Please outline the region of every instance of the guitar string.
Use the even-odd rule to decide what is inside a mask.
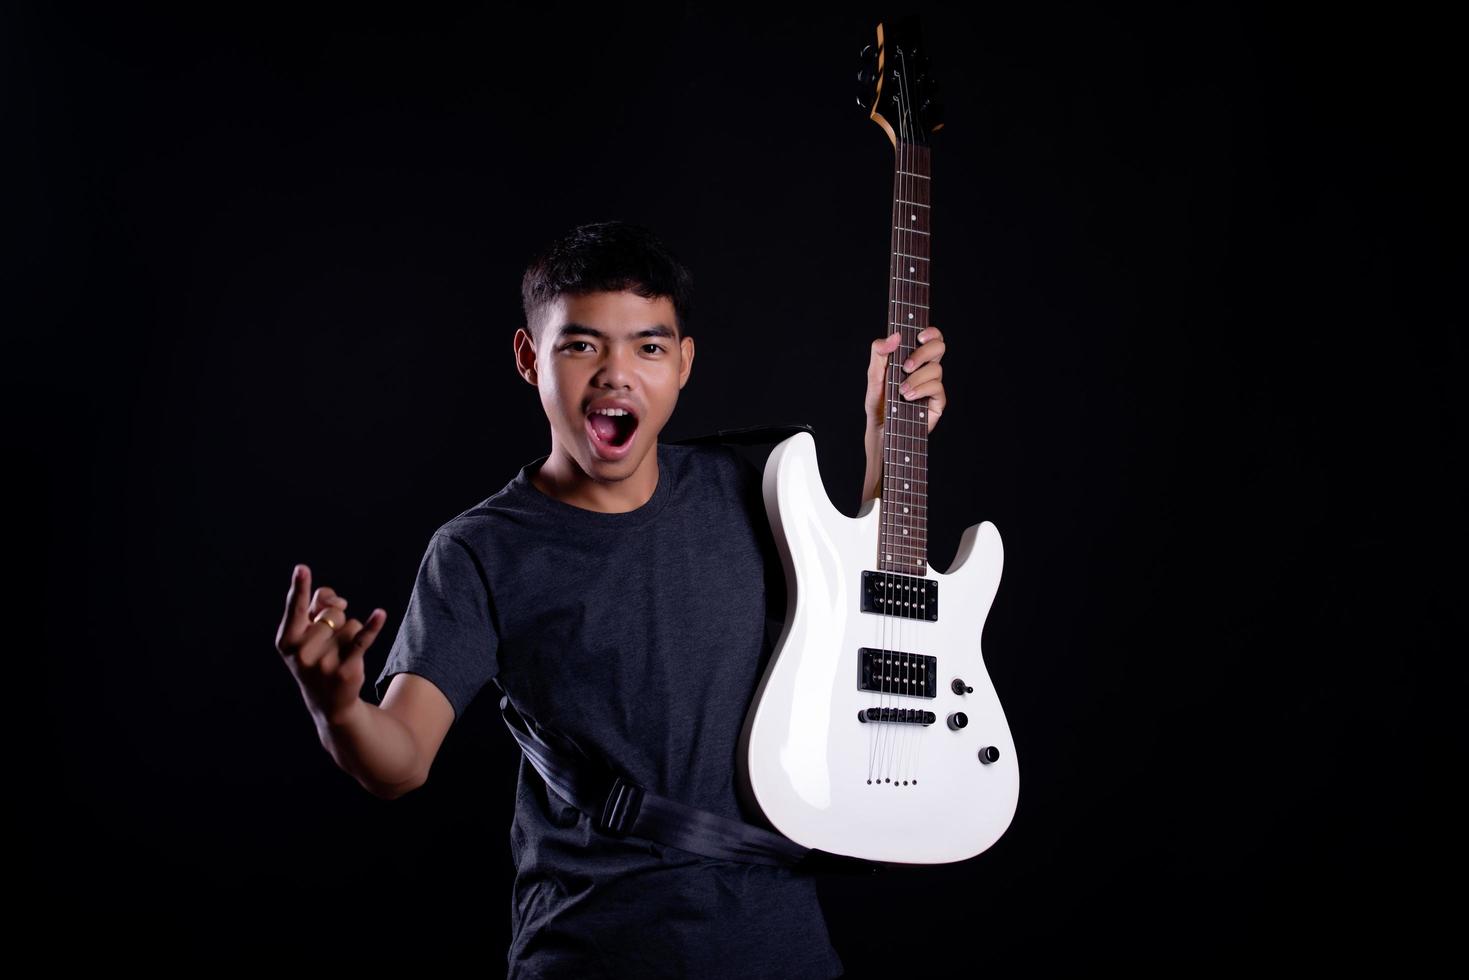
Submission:
[[[901,496],[894,478],[893,467],[901,413],[894,377],[900,373],[901,354],[905,341],[897,312],[902,296],[901,278],[897,275],[900,256],[908,252],[901,234],[900,203],[905,192],[905,143],[906,129],[900,104],[897,119],[898,126],[890,237],[893,247],[886,337],[897,328],[900,344],[888,357],[886,368],[883,431],[883,482],[885,502],[882,525],[884,535],[882,559],[883,637],[879,655],[882,679],[879,716],[880,771],[879,784],[890,783],[892,778],[891,754],[896,735],[890,715],[897,707],[896,653],[901,642],[901,618],[892,613],[901,598],[901,587],[893,578],[894,571],[902,565],[895,560],[896,512]]]
[[[886,442],[892,470],[896,473],[903,417],[901,393],[897,389],[902,373],[901,364],[907,339],[902,325],[901,308],[904,293],[903,276],[893,282],[892,292],[895,301],[889,312],[889,327],[898,330],[899,343],[889,360],[890,403],[893,407],[886,425],[889,437]],[[901,707],[899,695],[901,681],[899,664],[903,640],[902,578],[893,581],[893,603],[889,606],[897,613],[892,617],[893,639],[886,655],[893,694],[890,707],[894,719],[887,723],[888,753],[885,763],[886,777],[896,789],[899,776],[893,765],[894,750],[901,741],[901,725],[896,716]],[[911,254],[911,243],[906,236],[901,218],[901,202],[907,192],[907,136],[906,115],[900,100],[898,107],[899,139],[894,200],[894,240],[899,254]],[[894,481],[894,511],[889,526],[889,576],[895,570],[905,570],[898,530],[903,494]]]
[[[888,722],[888,753],[884,768],[895,789],[901,787],[904,725],[901,719],[903,683],[905,679],[904,619],[906,614],[904,576],[911,574],[906,557],[903,539],[898,533],[901,513],[911,513],[906,491],[894,485],[894,504],[903,507],[902,512],[895,511],[889,524],[889,574],[895,569],[902,569],[893,587],[893,641],[884,657],[891,675],[893,696],[890,706],[892,720]],[[889,326],[897,329],[900,343],[889,358],[890,412],[885,425],[888,436],[886,450],[892,452],[891,467],[896,472],[905,434],[901,429],[907,420],[899,387],[903,377],[902,365],[908,344],[906,320],[902,312],[908,298],[907,277],[899,276],[893,285],[894,302],[890,311]],[[903,80],[906,70],[899,70],[899,133],[893,216],[894,240],[900,254],[913,254],[912,237],[902,216],[901,202],[907,199],[910,191],[909,164],[910,129]]]
[[[921,606],[923,613],[915,614],[914,640],[928,632],[916,624],[926,622],[926,586],[927,572],[926,541],[927,517],[927,455],[920,456],[918,446],[923,445],[922,453],[928,451],[924,438],[927,430],[927,397],[911,399],[910,423],[914,428],[904,431],[909,442],[908,460],[922,460],[921,467],[924,472],[922,490],[914,490],[908,499],[915,502],[920,497],[924,500],[923,513],[918,515],[916,506],[910,509],[912,521],[922,528],[922,543],[913,545],[918,557],[913,569],[919,589],[915,608]],[[930,223],[932,213],[930,209],[924,222],[930,234],[925,237],[925,264],[923,277],[913,276],[911,287],[912,297],[916,302],[921,291],[925,303],[920,306],[914,305],[917,310],[913,345],[916,350],[918,344],[917,336],[927,325],[932,290],[926,287],[931,281],[932,231]],[[912,752],[907,770],[915,783],[925,728],[920,724],[912,724],[907,741]],[[912,93],[908,87],[909,74],[906,63],[906,52],[899,51],[904,70],[901,80],[905,107],[910,121],[909,130],[911,134]],[[917,177],[910,178],[912,195],[904,199],[915,203],[925,189],[931,193],[931,180],[925,185],[920,185]],[[910,158],[904,171],[916,174],[915,166],[920,150],[910,139]],[[917,663],[923,663],[923,650],[917,650],[913,655]],[[919,279],[926,285],[920,290]],[[916,206],[913,211],[916,220],[917,211]],[[921,702],[916,710],[923,710]],[[914,661],[910,658],[910,671]],[[919,697],[926,693],[926,686]]]
[[[884,781],[898,786],[892,760],[894,748],[899,741],[900,728],[894,717],[900,707],[899,695],[900,681],[898,660],[902,642],[901,582],[892,579],[893,569],[901,567],[901,550],[895,547],[898,513],[895,507],[887,522],[889,539],[887,543],[887,614],[891,634],[884,651],[884,672],[890,694],[883,714],[889,719],[884,721],[887,747],[884,757]],[[900,374],[905,342],[898,310],[904,296],[901,276],[891,284],[892,303],[889,310],[888,333],[895,327],[899,335],[899,345],[888,357],[888,405],[892,407],[885,421],[884,457],[889,470],[895,465],[895,455],[898,450],[899,425],[903,415],[895,381]],[[893,238],[896,253],[908,252],[901,233],[900,202],[905,194],[906,170],[904,156],[906,144],[906,128],[900,103],[898,115],[898,150],[894,185]],[[893,482],[893,504],[900,504],[902,496]],[[883,479],[886,484],[892,479],[890,474]]]
[[[891,517],[887,503],[888,492],[887,453],[891,399],[889,395],[891,367],[889,362],[883,384],[881,450],[879,508],[879,536],[877,560],[878,578],[873,592],[879,601],[878,621],[873,624],[877,637],[872,658],[872,674],[876,682],[876,718],[870,718],[868,782],[882,784],[882,772],[880,765],[884,743],[883,735],[886,700],[886,660],[888,647],[889,591],[887,580],[888,571],[883,560],[888,543],[887,527]],[[890,232],[890,289],[889,312],[892,306],[891,292],[897,257],[894,234]],[[900,175],[895,171],[893,215],[896,219],[896,182]],[[900,161],[896,169],[901,170]],[[885,331],[885,338],[891,331]]]
[[[884,537],[881,553],[883,609],[877,663],[879,703],[877,727],[873,741],[884,764],[878,777],[904,786],[903,773],[914,771],[922,740],[909,723],[900,721],[898,696],[914,696],[914,689],[923,683],[922,694],[926,694],[926,673],[920,653],[913,654],[904,647],[904,619],[926,606],[926,559],[923,545],[906,543],[897,533],[898,515],[883,504],[886,498],[913,518],[912,499],[923,494],[907,486],[899,490],[891,477],[900,453],[911,462],[920,431],[895,433],[894,422],[927,426],[926,408],[911,419],[899,406],[926,404],[927,399],[907,401],[898,389],[905,379],[902,364],[908,349],[917,347],[916,333],[909,337],[910,326],[919,333],[927,326],[926,315],[902,314],[896,307],[918,307],[909,297],[916,298],[917,286],[908,287],[913,277],[897,275],[901,255],[917,255],[908,221],[900,218],[899,203],[914,201],[909,193],[917,189],[911,166],[917,151],[912,139],[910,94],[907,89],[906,57],[898,52],[904,68],[899,73],[898,149],[893,218],[895,253],[891,256],[890,273],[896,277],[890,312],[900,314],[887,322],[899,332],[899,347],[889,358],[886,383],[882,486],[890,491],[877,501],[881,512],[880,529]],[[897,569],[900,576],[920,583],[914,588],[889,577]],[[872,761],[873,744],[869,746],[869,779],[873,778]]]
[[[902,538],[900,542],[903,572],[909,581],[914,571],[908,545],[908,528],[912,518],[912,495],[908,483],[908,462],[913,456],[908,429],[912,424],[912,411],[901,392],[896,392],[902,425],[892,451],[904,461],[892,460],[903,473]],[[902,121],[903,147],[902,161],[903,191],[899,201],[911,201],[915,192],[912,163],[914,133],[905,53],[899,49],[898,90],[902,99],[899,116]],[[898,639],[899,689],[912,701],[912,688],[908,684],[911,653],[908,648],[908,619],[914,609],[911,590],[905,585],[899,593]],[[912,315],[912,276],[901,276],[898,293],[904,298],[898,319],[901,341],[898,348],[900,356],[894,373],[899,387],[907,379],[901,363],[908,358],[908,351],[917,347],[917,338],[909,338],[909,325]],[[898,749],[898,762],[893,769],[893,783],[906,786],[905,756],[913,735],[911,724],[900,717],[892,738]],[[917,254],[909,216],[912,208],[906,203],[899,215],[903,238],[903,250],[907,254]]]
[[[889,502],[892,497],[888,453],[893,429],[892,420],[895,409],[892,397],[892,358],[889,354],[883,382],[880,489],[878,504],[880,510],[878,560],[878,579],[874,591],[879,601],[878,622],[874,624],[878,639],[873,657],[873,670],[877,685],[877,713],[870,730],[868,779],[882,786],[885,767],[886,726],[891,617],[891,570],[889,560],[891,513]],[[899,248],[896,234],[898,201],[902,176],[902,140],[899,138],[895,163],[890,239],[890,296],[886,323],[891,327]],[[884,338],[891,335],[891,329],[885,329]]]
[[[913,412],[908,406],[914,403],[897,393],[903,423],[894,450],[901,460],[894,461],[904,474],[904,484],[902,516],[904,536],[900,541],[905,580],[910,582],[915,574],[910,554],[908,532],[913,514],[908,462],[912,459],[910,428]],[[903,134],[903,202],[913,201],[916,190],[913,165],[916,151],[904,51],[898,51],[901,130]],[[912,653],[909,649],[910,639],[904,635],[914,633],[908,622],[916,607],[911,589],[905,585],[901,591],[898,624],[900,646],[896,656],[902,681],[900,688],[911,701],[913,691],[909,685]],[[899,387],[906,381],[907,374],[901,366],[910,348],[917,349],[916,337],[909,337],[914,295],[911,280],[917,276],[903,276],[898,290],[904,301],[898,320],[902,342],[899,347],[900,357],[894,374]],[[905,760],[914,737],[913,725],[900,719],[894,732],[898,758],[894,770],[895,785],[907,785]],[[904,253],[917,254],[911,221],[911,205],[905,205],[900,212],[900,222],[905,238]]]

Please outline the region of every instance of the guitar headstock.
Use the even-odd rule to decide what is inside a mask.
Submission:
[[[918,15],[914,14],[894,20],[884,20],[877,25],[875,43],[866,45],[860,53],[857,77],[857,103],[864,113],[886,131],[896,147],[899,141],[927,145],[927,135],[942,128],[942,104],[938,97],[938,84],[931,74],[926,45],[923,41]]]

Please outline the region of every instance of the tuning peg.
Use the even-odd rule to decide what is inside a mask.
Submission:
[[[865,112],[870,110],[876,96],[876,85],[877,53],[873,44],[867,44],[859,55],[859,66],[856,76],[856,104]]]

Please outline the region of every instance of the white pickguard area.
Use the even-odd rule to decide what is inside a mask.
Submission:
[[[962,861],[986,850],[1008,829],[1018,804],[1018,764],[1008,724],[982,659],[981,632],[999,583],[1004,552],[997,529],[988,521],[965,530],[952,567],[944,574],[925,567],[922,577],[938,581],[938,619],[931,621],[861,611],[862,572],[877,571],[882,499],[867,500],[854,520],[833,508],[820,476],[814,439],[804,431],[783,441],[771,452],[764,473],[762,492],[787,579],[787,619],[745,722],[738,752],[746,767],[739,787],[781,833],[804,846],[876,861],[922,864]],[[859,690],[859,650],[864,647],[936,657],[937,695],[931,698]],[[938,716],[928,725],[859,721],[859,711],[872,708],[918,708]],[[967,726],[953,731],[946,722],[954,711],[967,715]],[[998,760],[983,764],[978,753],[987,745],[998,749]],[[974,691],[957,695],[950,687],[957,677]]]

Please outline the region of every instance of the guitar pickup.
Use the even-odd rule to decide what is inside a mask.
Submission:
[[[933,656],[863,647],[859,651],[859,690],[866,692],[935,698],[937,693],[937,658]]]
[[[861,598],[861,611],[932,622],[938,619],[937,598],[939,581],[900,573],[863,570],[862,575]]]

